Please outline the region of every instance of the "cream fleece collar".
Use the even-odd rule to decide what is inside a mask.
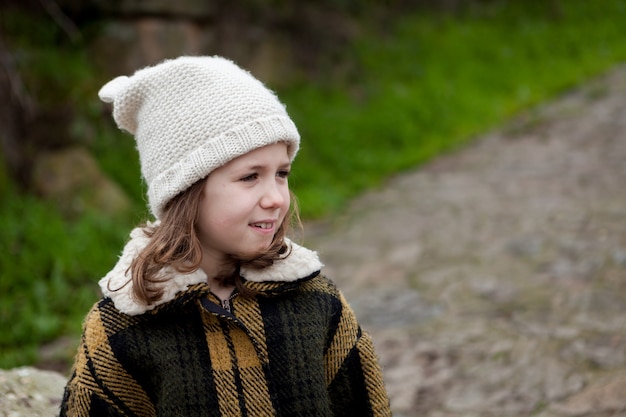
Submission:
[[[169,276],[164,285],[164,293],[161,299],[153,304],[147,305],[136,301],[132,295],[132,281],[128,272],[133,259],[150,241],[141,228],[136,228],[130,233],[131,238],[125,246],[116,266],[98,282],[104,296],[112,299],[116,308],[127,315],[139,315],[153,309],[157,306],[173,300],[177,293],[181,292],[191,285],[207,282],[207,275],[200,269],[188,274],[182,274],[169,267],[162,271],[163,276]],[[246,280],[256,282],[289,282],[304,278],[320,270],[323,266],[319,259],[317,253],[287,240],[287,242],[291,249],[290,255],[283,259],[276,261],[273,265],[262,270],[255,270],[242,268],[240,273]]]

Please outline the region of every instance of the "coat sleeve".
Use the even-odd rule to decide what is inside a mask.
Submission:
[[[125,416],[107,397],[102,389],[96,386],[94,379],[89,374],[88,369],[80,367],[82,361],[76,360],[72,374],[65,388],[59,416],[64,417],[120,417]],[[80,353],[77,358],[81,357]]]
[[[95,305],[85,319],[81,341],[75,360],[71,376],[66,386],[60,410],[60,417],[93,417],[154,416],[154,409],[146,394],[132,377],[119,362],[109,342],[108,336],[112,331],[108,322],[123,323],[124,318],[113,311],[105,311],[103,305]]]
[[[389,400],[384,384],[382,373],[371,337],[367,333],[362,331],[352,310],[341,293],[338,293],[337,307],[333,317],[328,348],[326,352],[326,377],[333,410],[335,416],[370,416],[374,417],[391,416]]]

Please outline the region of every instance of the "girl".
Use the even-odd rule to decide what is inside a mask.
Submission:
[[[105,297],[93,307],[85,319],[82,339],[61,408],[61,416],[390,416],[390,407],[371,339],[361,331],[350,307],[331,281],[319,274],[322,265],[316,253],[287,239],[288,227],[298,214],[290,208],[289,173],[300,142],[298,131],[276,96],[254,77],[230,61],[220,57],[182,57],[137,71],[132,77],[119,77],[104,85],[99,94],[102,100],[113,104],[113,116],[119,127],[135,135],[150,208],[156,220],[132,231],[131,237],[116,265],[99,283]]]

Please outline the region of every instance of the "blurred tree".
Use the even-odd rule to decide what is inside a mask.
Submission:
[[[25,149],[20,139],[23,134],[26,124],[34,117],[34,100],[27,94],[20,74],[16,67],[14,56],[8,48],[0,31],[0,102],[3,103],[0,113],[0,143],[5,166],[8,170],[9,176],[15,179],[21,185],[26,185],[28,176],[28,169],[25,169],[26,161]]]
[[[180,0],[174,2],[164,0],[3,0],[0,6],[0,99],[4,105],[0,117],[0,142],[4,164],[12,178],[23,186],[28,186],[34,154],[40,150],[61,148],[72,144],[71,126],[74,120],[74,109],[79,102],[70,90],[76,85],[72,71],[79,71],[80,63],[67,63],[77,50],[88,51],[90,61],[100,73],[90,82],[95,84],[112,75],[130,72],[137,68],[179,54],[223,54],[249,68],[269,84],[289,83],[290,79],[302,74],[309,78],[331,74],[335,68],[342,68],[349,73],[353,64],[345,56],[348,45],[359,35],[360,25],[374,23],[384,32],[393,17],[413,9],[435,9],[451,13],[470,11],[477,5],[503,7],[517,1],[529,3],[539,11],[558,17],[560,13],[560,0],[389,0],[367,3],[350,0]],[[32,21],[20,24],[8,18],[7,11],[16,11]]]

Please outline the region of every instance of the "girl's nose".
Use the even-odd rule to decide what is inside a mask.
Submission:
[[[262,197],[260,203],[263,208],[269,208],[280,207],[284,205],[286,201],[285,195],[288,195],[288,192],[283,193],[283,187],[286,188],[286,186],[275,182],[271,182],[266,188]]]

